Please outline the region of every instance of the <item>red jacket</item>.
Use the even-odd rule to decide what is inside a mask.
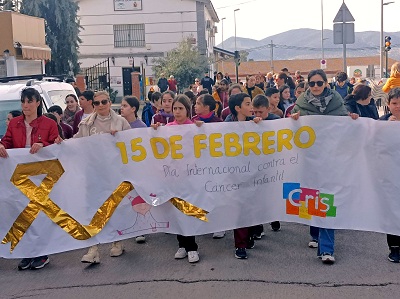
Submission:
[[[43,143],[44,147],[54,143],[55,139],[59,136],[58,129],[56,122],[53,120],[44,116],[40,116],[31,122],[30,125],[32,127],[31,140],[30,144],[32,145],[35,143]],[[6,149],[19,148],[25,148],[26,144],[26,129],[24,121],[24,116],[22,115],[12,119],[9,124],[6,133],[1,140],[0,143],[3,144]]]

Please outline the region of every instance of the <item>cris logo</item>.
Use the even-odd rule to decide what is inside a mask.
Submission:
[[[334,206],[334,195],[332,194],[320,193],[318,189],[302,188],[299,183],[289,183],[283,183],[283,198],[286,202],[286,214],[291,215],[296,215],[300,217],[298,218],[310,219],[314,216],[325,218],[328,217],[336,217],[336,206]]]

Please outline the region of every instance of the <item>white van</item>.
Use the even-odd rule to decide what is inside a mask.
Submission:
[[[68,94],[77,95],[73,86],[56,78],[48,77],[44,77],[45,75],[41,76],[24,76],[18,77],[0,78],[0,139],[5,134],[6,128],[5,122],[7,118],[8,113],[13,110],[21,110],[21,104],[20,100],[21,92],[24,88],[32,87],[38,90],[44,100],[43,107],[45,113],[49,107],[53,105],[58,105],[64,110],[66,106],[65,99]]]

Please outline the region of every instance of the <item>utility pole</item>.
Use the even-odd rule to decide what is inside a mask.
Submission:
[[[274,74],[274,65],[273,60],[274,62],[273,55],[273,49],[274,47],[273,40],[271,40],[270,49],[270,64],[271,70]]]

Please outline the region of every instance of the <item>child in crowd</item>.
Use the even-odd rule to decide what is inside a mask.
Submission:
[[[252,103],[253,105],[254,116],[262,118],[264,120],[269,120],[280,119],[280,117],[272,113],[270,113],[270,107],[268,99],[265,95],[258,95],[254,98]]]
[[[322,115],[345,116],[349,116],[353,119],[357,119],[358,115],[353,113],[349,113],[344,105],[341,95],[335,90],[328,88],[328,83],[326,73],[321,69],[311,70],[308,76],[308,80],[309,88],[296,100],[296,104],[292,111],[291,118],[297,120],[300,116],[309,115]],[[317,256],[321,258],[323,263],[328,264],[333,264],[335,261],[334,255],[335,229],[322,228],[310,226],[310,233],[312,240],[307,244],[311,248],[318,248]]]
[[[228,91],[228,95],[229,97],[231,96],[242,92],[242,88],[240,84],[234,84],[232,85],[231,85]],[[222,110],[221,117],[224,122],[226,118],[230,113],[229,104],[228,107],[227,107]]]
[[[226,119],[225,122],[242,121],[248,121],[252,120],[257,123],[262,119],[259,117],[253,117],[253,108],[250,96],[246,93],[241,93],[234,95],[229,98],[229,106],[231,113]],[[254,241],[253,237],[254,233],[254,227],[245,227],[241,228],[234,229],[235,251],[235,257],[239,259],[247,259],[247,254],[246,249],[250,249],[254,248]]]
[[[391,112],[379,118],[379,120],[390,121],[400,121],[400,87],[396,87],[391,89],[388,95],[388,106],[390,111]],[[389,247],[390,252],[388,256],[388,260],[395,263],[400,263],[400,236],[396,235],[387,234],[387,243]]]
[[[269,120],[280,119],[280,117],[272,113],[270,113],[270,107],[269,102],[267,96],[259,94],[252,101],[254,114],[255,117],[259,117],[264,120]],[[257,240],[261,239],[264,234],[263,226],[259,225],[254,227],[254,233],[253,238]],[[280,229],[280,223],[279,221],[275,221],[270,223],[272,231],[279,231]]]
[[[291,95],[290,88],[288,85],[284,84],[279,89],[280,96],[280,100],[277,107],[282,111],[286,111],[286,109],[292,105],[294,101],[291,99]]]
[[[379,116],[377,108],[371,94],[371,89],[369,86],[361,84],[357,84],[353,90],[353,92],[344,99],[345,106],[350,113],[355,113],[362,117],[366,117],[371,118],[377,120]]]
[[[8,127],[8,125],[11,120],[12,119],[16,117],[21,115],[22,113],[21,111],[17,110],[13,110],[9,112],[7,116],[6,123],[6,127]]]
[[[169,90],[167,90],[162,94],[161,99],[161,108],[158,112],[157,114],[153,115],[151,122],[151,124],[157,124],[157,123],[165,125],[170,122],[174,122],[174,116],[172,112],[172,104],[175,98],[175,93]]]
[[[191,104],[189,98],[185,95],[178,95],[173,101],[172,108],[174,120],[167,123],[166,126],[179,125],[190,124],[194,123],[190,120],[191,112]],[[188,261],[191,263],[195,263],[199,261],[198,245],[195,240],[195,236],[189,236],[177,235],[179,247],[175,255],[175,259],[182,259],[188,256]],[[156,129],[163,124],[159,122],[150,125],[155,129]]]
[[[196,98],[197,98],[195,94],[190,90],[188,90],[183,93],[189,98],[191,105],[191,117],[194,117],[196,115],[195,110]]]
[[[195,110],[196,115],[192,118],[192,122],[196,122],[200,121],[206,123],[219,122],[223,121],[220,118],[215,115],[216,103],[217,105],[216,101],[213,96],[212,96],[208,94],[203,94],[196,99]],[[221,232],[216,232],[212,235],[214,239],[219,239],[224,237],[225,235],[225,231],[219,231]]]
[[[152,118],[161,108],[161,98],[162,94],[159,92],[153,92],[151,96],[150,101],[146,101],[145,105],[142,112],[142,121],[149,127],[151,123]]]
[[[121,111],[121,116],[125,118],[128,122],[130,124],[131,128],[138,128],[147,127],[145,123],[141,120],[138,117],[137,112],[139,109],[140,104],[138,99],[134,96],[127,96],[122,99],[120,111]],[[139,243],[144,243],[146,239],[144,235],[140,235],[135,238],[136,242]],[[153,96],[155,92],[154,91]]]
[[[278,106],[280,99],[280,94],[278,89],[273,87],[269,88],[267,88],[265,94],[267,97],[269,101],[270,109],[270,113],[272,113],[279,116],[279,117],[283,117],[283,112],[282,110],[278,108]]]
[[[307,87],[307,83],[304,81],[302,81],[297,84],[294,91],[295,97],[294,99],[294,103],[285,110],[284,113],[285,118],[290,116],[292,109],[294,108],[296,99],[299,98],[302,93],[306,91]]]
[[[121,116],[125,118],[128,122],[130,124],[131,128],[136,128],[147,127],[145,123],[141,120],[138,117],[137,113],[139,109],[140,104],[138,99],[134,96],[127,96],[122,99],[121,104]]]

